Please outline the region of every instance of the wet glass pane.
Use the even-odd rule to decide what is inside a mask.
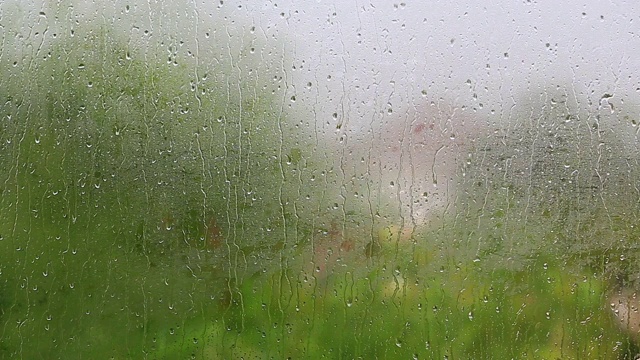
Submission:
[[[612,4],[590,1],[573,5],[504,1],[471,5],[439,1],[283,1],[2,1],[0,8],[0,358],[234,359],[238,358],[405,358],[432,359],[571,358],[632,359],[640,353],[640,255],[638,251],[640,200],[638,123],[640,119],[637,6],[631,2]]]

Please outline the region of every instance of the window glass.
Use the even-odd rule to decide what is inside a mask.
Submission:
[[[11,0],[0,5],[0,358],[322,358],[577,358],[632,359],[640,353],[638,221],[640,211],[638,160],[639,82],[638,6],[631,2],[563,4],[530,1],[459,4],[448,1],[143,1]]]

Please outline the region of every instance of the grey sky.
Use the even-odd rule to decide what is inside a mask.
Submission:
[[[640,84],[637,71],[640,67],[640,10],[634,2],[609,2],[501,1],[481,2],[409,1],[404,2],[378,1],[371,2],[353,1],[278,2],[278,6],[264,6],[261,11],[274,20],[262,20],[266,26],[282,28],[295,39],[294,58],[298,66],[303,64],[306,69],[293,75],[300,92],[301,83],[312,82],[320,87],[317,93],[310,92],[309,98],[330,103],[329,108],[345,107],[350,116],[353,126],[369,117],[368,108],[385,109],[388,103],[397,110],[419,104],[424,90],[429,101],[435,101],[439,98],[476,110],[484,117],[508,109],[522,92],[540,85],[570,85],[577,94],[584,94],[597,103],[603,93],[615,94],[613,101],[638,102]],[[280,20],[276,13],[284,13]]]
[[[177,50],[185,54],[208,54],[206,49],[215,47],[217,39],[248,33],[254,25],[258,34],[287,54],[287,58],[279,64],[287,74],[284,85],[297,102],[289,105],[302,123],[311,127],[310,114],[317,129],[329,135],[339,122],[347,124],[341,129],[358,133],[384,114],[397,114],[430,101],[444,101],[477,113],[480,118],[506,119],[508,111],[521,94],[542,85],[568,85],[580,97],[588,97],[596,106],[603,93],[613,94],[612,103],[640,104],[640,74],[640,7],[635,1],[497,1],[465,2],[408,0],[404,1],[298,1],[283,1],[195,1],[180,5],[162,2],[76,2],[72,11],[63,10],[64,18],[44,17],[37,12],[54,3],[35,1],[21,5],[27,9],[22,33],[38,43],[37,30],[54,29],[56,23],[91,22],[108,23],[125,28],[132,46],[144,46],[145,42],[169,38],[186,45]],[[7,26],[19,21],[10,1],[2,5],[5,42],[12,41]],[[198,61],[201,65],[212,60],[203,55]],[[147,29],[153,36],[144,35]]]

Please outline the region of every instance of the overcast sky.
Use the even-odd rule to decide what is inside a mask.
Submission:
[[[285,86],[297,102],[287,106],[304,118],[314,114],[316,126],[324,131],[336,128],[334,122],[347,122],[346,131],[359,131],[381,114],[400,113],[432,101],[441,101],[473,111],[483,118],[501,118],[526,90],[552,85],[567,86],[580,97],[588,97],[596,106],[604,93],[614,95],[609,101],[620,107],[622,102],[628,105],[640,103],[640,8],[636,1],[494,1],[468,2],[403,0],[347,1],[298,0],[268,1],[186,1],[187,6],[164,2],[130,1],[104,2],[76,1],[72,11],[62,11],[63,17],[43,17],[38,11],[46,7],[41,0],[22,4],[26,9],[24,34],[27,28],[54,27],[54,23],[74,23],[107,22],[124,28],[134,45],[147,31],[183,41],[187,44],[181,51],[204,55],[203,49],[214,46],[217,37],[203,34],[248,33],[254,25],[257,33],[289,56],[279,64],[286,73]],[[2,7],[1,25],[7,35],[8,24],[19,20],[8,1]],[[203,55],[200,64],[209,60]]]
[[[613,102],[624,101],[638,103],[640,81],[640,8],[635,2],[579,1],[493,1],[471,2],[431,1],[375,1],[336,1],[278,2],[278,6],[266,4],[262,10],[273,22],[274,26],[284,29],[295,40],[294,57],[298,63],[306,62],[306,70],[296,75],[296,83],[314,82],[322,86],[337,87],[333,108],[339,101],[351,111],[364,112],[363,107],[384,107],[388,101],[396,110],[419,103],[426,92],[427,102],[443,98],[457,106],[467,106],[486,116],[509,107],[525,91],[543,85],[566,85],[596,101],[605,93],[614,95]],[[273,13],[283,13],[285,18],[279,19]],[[319,100],[326,100],[332,96],[324,94]]]

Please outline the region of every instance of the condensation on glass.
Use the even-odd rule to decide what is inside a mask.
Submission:
[[[638,169],[639,73],[636,5],[587,2],[579,6],[525,1],[473,5],[412,1],[273,2],[177,1],[3,1],[0,12],[0,358],[70,357],[227,359],[232,358],[635,358],[640,344],[638,229],[640,189]]]

